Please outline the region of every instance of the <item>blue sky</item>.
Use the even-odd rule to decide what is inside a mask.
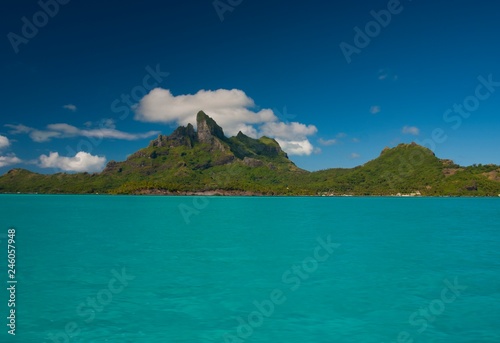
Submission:
[[[432,148],[439,157],[452,159],[462,165],[500,163],[500,86],[499,3],[484,1],[401,1],[229,1],[110,1],[44,0],[40,1],[10,1],[1,15],[0,26],[3,35],[0,54],[2,115],[0,125],[0,173],[19,167],[43,173],[82,171],[99,171],[109,160],[124,160],[127,155],[145,146],[159,133],[168,134],[178,125],[193,122],[197,111],[203,109],[220,123],[229,135],[240,130],[252,136],[269,135],[277,139],[298,166],[308,170],[355,166],[377,157],[384,147],[414,141]]]

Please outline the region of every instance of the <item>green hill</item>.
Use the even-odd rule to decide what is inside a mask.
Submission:
[[[466,167],[461,167],[455,164],[450,160],[443,160],[436,157],[432,151],[416,144],[401,144],[391,149],[385,148],[379,157],[361,166],[351,169],[332,169],[311,173],[308,178],[308,184],[319,192],[332,194],[373,195],[389,195],[419,193],[423,195],[451,195],[455,196],[464,195],[484,196],[488,195],[493,196],[500,194],[500,167],[495,165]]]
[[[331,169],[315,172],[308,172],[297,167],[288,157],[276,140],[266,137],[255,139],[240,133],[228,139],[219,125],[202,111],[197,114],[197,132],[191,124],[177,128],[170,136],[160,135],[145,148],[134,153],[122,162],[110,161],[101,173],[58,174],[44,175],[21,169],[14,169],[0,177],[0,193],[64,193],[87,194],[98,193],[121,194],[191,194],[195,193],[222,194],[313,195],[394,195],[399,194],[497,196],[500,192],[500,167],[494,165],[465,167],[456,166],[452,161],[439,159],[429,150],[415,144],[401,144],[391,149],[385,148],[379,157],[361,166],[350,169]]]

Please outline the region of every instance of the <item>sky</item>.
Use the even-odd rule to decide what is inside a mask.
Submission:
[[[13,168],[25,168],[39,173],[99,171],[111,160],[122,161],[160,134],[170,134],[178,125],[195,124],[196,112],[203,110],[218,122],[228,136],[242,132],[252,137],[269,136],[275,138],[298,166],[311,171],[337,167],[355,167],[377,157],[384,148],[414,142],[432,149],[438,157],[451,159],[462,165],[500,163],[500,46],[499,41],[500,4],[493,1],[396,0],[384,1],[301,1],[253,0],[140,1],[19,0],[5,2],[0,17],[1,118],[0,123],[0,175]]]

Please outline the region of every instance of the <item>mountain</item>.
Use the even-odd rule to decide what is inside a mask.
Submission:
[[[191,124],[177,128],[170,136],[160,135],[145,148],[133,153],[124,162],[110,161],[101,173],[87,173],[42,175],[22,169],[14,169],[0,177],[0,193],[69,193],[86,194],[99,193],[122,194],[218,194],[317,195],[393,195],[398,194],[495,196],[500,194],[500,167],[495,165],[460,167],[451,161],[437,158],[432,151],[416,144],[401,144],[391,149],[385,148],[379,157],[361,166],[350,169],[332,169],[310,172],[298,168],[281,148],[277,141],[269,137],[251,138],[240,132],[234,137],[226,138],[223,128],[201,110],[197,115],[197,132]]]

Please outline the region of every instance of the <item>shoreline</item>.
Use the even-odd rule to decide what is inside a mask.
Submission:
[[[272,194],[255,193],[248,191],[223,191],[219,190],[211,191],[189,191],[175,192],[154,190],[156,191],[149,191],[126,194],[98,193],[39,193],[35,192],[31,193],[27,193],[17,192],[18,193],[8,192],[0,193],[0,196],[5,195],[33,195],[56,196],[134,196],[157,197],[165,196],[166,197],[258,197],[295,198],[304,197],[327,198],[500,198],[500,194],[496,195],[416,195],[384,195],[380,194],[366,195],[335,194],[331,195],[308,194],[300,195]]]

